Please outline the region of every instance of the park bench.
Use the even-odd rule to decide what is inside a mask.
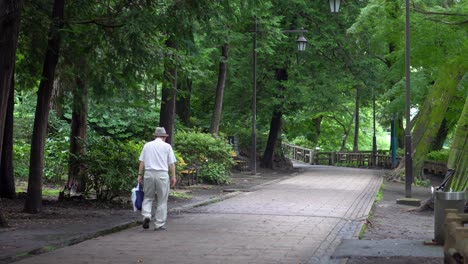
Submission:
[[[181,183],[186,183],[187,186],[193,185],[198,183],[198,166],[196,165],[187,165],[181,171],[182,179],[178,182]]]

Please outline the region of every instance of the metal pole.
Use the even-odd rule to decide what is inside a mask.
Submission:
[[[411,190],[411,185],[413,181],[412,160],[412,144],[410,118],[410,54],[410,7],[409,0],[405,0],[405,9],[406,13],[405,28],[405,53],[406,75],[406,117],[405,140],[405,186],[406,198],[411,198],[412,195]]]
[[[257,87],[256,72],[256,49],[257,25],[256,17],[255,19],[253,37],[253,50],[252,54],[253,60],[252,64],[253,70],[253,80],[252,103],[252,138],[251,161],[251,173],[256,176],[256,144],[256,108]]]
[[[372,166],[376,166],[376,156],[377,152],[376,133],[376,100],[374,90],[373,92],[373,133],[372,152],[372,156],[371,160]]]

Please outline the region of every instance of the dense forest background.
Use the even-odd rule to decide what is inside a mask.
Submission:
[[[130,1],[0,0],[0,145],[1,155],[0,197],[14,199],[19,181],[28,181],[25,212],[35,213],[41,211],[43,182],[56,182],[62,185],[62,199],[77,193],[93,193],[100,199],[112,199],[121,190],[129,190],[136,176],[139,152],[144,142],[151,139],[155,126],[164,126],[170,135],[168,140],[176,150],[180,168],[185,164],[199,164],[205,181],[221,184],[228,182],[232,156],[252,157],[253,50],[255,38],[256,102],[256,159],[262,167],[277,168],[287,165],[278,145],[285,142],[323,151],[350,151],[371,150],[375,124],[378,150],[389,150],[391,138],[395,139],[400,154],[404,146],[405,88],[405,7],[403,2],[394,0],[344,1],[339,13],[331,13],[329,3],[317,1],[216,1],[136,0]],[[413,170],[416,177],[422,176],[422,161],[429,157],[445,161],[456,173],[451,187],[465,189],[467,185],[467,107],[468,2],[455,0],[411,0],[411,128],[413,139]],[[298,51],[296,40],[302,33],[289,33],[304,28],[303,36],[308,40],[306,51]],[[229,136],[236,136],[236,154],[226,140]],[[393,173],[402,178],[402,162]],[[5,222],[0,209],[0,224]]]

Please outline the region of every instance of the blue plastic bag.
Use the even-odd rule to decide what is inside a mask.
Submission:
[[[142,189],[142,187],[140,183],[138,183],[136,187],[132,189],[132,202],[134,210],[134,211],[141,210],[142,208],[142,204],[144,197],[144,193]]]

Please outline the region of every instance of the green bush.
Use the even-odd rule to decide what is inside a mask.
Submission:
[[[15,144],[13,144],[13,157],[14,175],[15,179],[26,180],[28,179],[29,173],[29,169],[30,151],[31,145],[26,143],[19,142],[15,142]]]
[[[136,184],[137,178],[136,176],[139,164],[139,156],[143,146],[143,142],[127,141],[117,141],[113,139],[100,137],[89,140],[87,146],[87,152],[84,159],[89,175],[87,185],[87,193],[94,189],[97,200],[110,200],[124,194],[129,194],[131,190]]]
[[[230,183],[230,171],[233,165],[232,148],[227,141],[221,138],[211,136],[213,135],[196,132],[180,132],[175,135],[175,149],[184,159],[188,165],[195,165],[199,167],[198,177],[201,181],[216,184],[226,184]]]
[[[442,162],[448,162],[449,152],[449,150],[448,149],[444,149],[442,150],[429,152],[426,158],[428,160]]]
[[[67,138],[58,139],[56,138],[48,138],[45,143],[44,158],[44,170],[43,172],[44,182],[51,183],[58,183],[66,180],[68,169],[69,143]],[[14,155],[14,175],[16,179],[27,180],[29,176],[29,172],[31,144],[22,142],[15,142],[13,147]]]

